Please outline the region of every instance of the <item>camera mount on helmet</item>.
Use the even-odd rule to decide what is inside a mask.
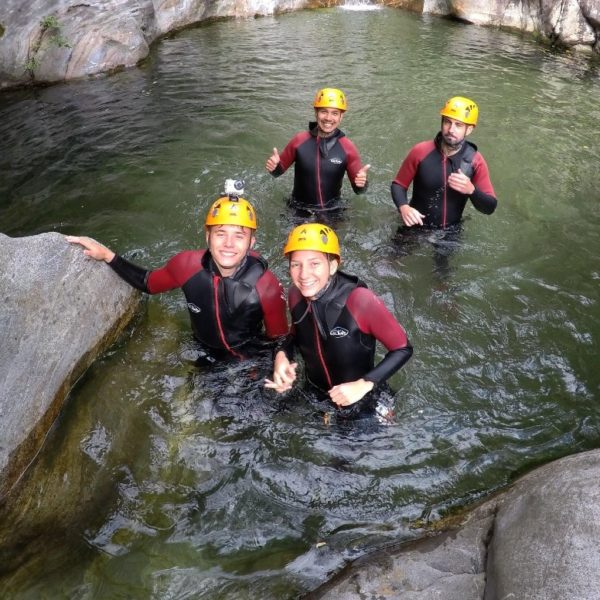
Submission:
[[[243,180],[230,179],[226,179],[224,189],[224,195],[228,196],[231,200],[236,200],[244,195],[244,191],[245,181]]]

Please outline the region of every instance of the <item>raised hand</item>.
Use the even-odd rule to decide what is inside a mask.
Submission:
[[[65,236],[65,239],[72,244],[78,244],[85,247],[84,254],[96,260],[101,261],[110,262],[116,254],[105,246],[89,237],[77,236]]]
[[[277,148],[273,148],[273,152],[271,156],[267,159],[266,164],[266,170],[272,173],[280,162],[280,157]]]
[[[367,180],[367,172],[372,165],[368,164],[361,167],[356,176],[354,182],[356,187],[361,188],[365,187]]]

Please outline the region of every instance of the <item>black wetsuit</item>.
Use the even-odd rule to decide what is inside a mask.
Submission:
[[[458,153],[448,157],[441,151],[442,133],[438,133],[435,139],[419,143],[412,148],[402,164],[391,186],[393,200],[397,208],[409,203],[407,192],[409,185],[413,181],[413,191],[410,205],[424,215],[424,225],[436,227],[444,227],[458,223],[461,219],[466,203],[469,198],[477,210],[486,214],[493,213],[498,203],[489,176],[487,164],[475,145],[466,140]],[[469,196],[452,189],[447,183],[449,174],[457,172],[459,168],[468,176],[475,187],[474,193]]]
[[[361,378],[379,384],[386,380],[406,363],[412,354],[412,347],[409,343],[405,331],[384,305],[382,301],[357,278],[338,271],[332,278],[327,289],[318,299],[311,301],[304,298],[295,286],[290,287],[288,303],[292,317],[292,332],[283,349],[290,361],[293,357],[294,346],[298,347],[304,360],[307,381],[325,393],[337,384],[355,381]],[[376,367],[374,363],[376,341],[380,341],[389,352]]]
[[[109,264],[124,280],[137,289],[152,294],[163,292],[180,287],[185,295],[195,338],[219,358],[233,357],[244,358],[242,351],[244,345],[257,339],[264,323],[264,333],[269,338],[277,338],[287,333],[288,329],[285,307],[285,295],[280,282],[268,268],[265,260],[254,252],[250,252],[238,270],[230,277],[221,277],[208,249],[181,252],[169,260],[164,267],[151,271],[133,264],[117,255]]]
[[[294,186],[291,200],[292,206],[320,210],[325,210],[339,208],[344,174],[346,171],[355,194],[363,193],[367,187],[360,188],[355,186],[355,178],[362,166],[360,156],[354,144],[338,129],[330,136],[326,138],[318,137],[316,122],[310,122],[308,131],[297,133],[285,147],[280,156],[280,162],[272,173],[274,177],[280,176],[295,162]]]

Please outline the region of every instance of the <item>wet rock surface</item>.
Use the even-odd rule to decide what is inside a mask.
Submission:
[[[528,599],[593,600],[598,598],[600,587],[600,485],[600,449],[564,458],[539,468],[518,480],[507,492],[501,493],[472,511],[459,529],[374,552],[356,561],[322,587],[306,596],[304,600],[386,600],[498,600],[510,598]]]
[[[344,3],[336,0],[220,0],[214,3],[207,0],[92,0],[83,3],[72,0],[35,0],[25,3],[20,0],[4,0],[0,5],[0,89],[36,83],[53,83],[131,67],[147,56],[152,42],[171,31],[210,19],[229,17],[249,17],[319,6],[331,6]],[[553,43],[582,50],[600,52],[600,4],[595,0],[522,0],[508,4],[499,0],[385,0],[385,4],[414,11],[458,18],[470,23],[506,27],[538,33]]]
[[[61,234],[47,233],[23,238],[13,238],[0,234],[0,252],[3,258],[3,267],[0,276],[0,295],[2,299],[0,361],[0,498],[6,495],[38,452],[53,422],[57,417],[72,386],[98,354],[114,342],[134,315],[140,301],[140,294],[119,278],[107,265],[85,258],[80,248],[72,247]]]

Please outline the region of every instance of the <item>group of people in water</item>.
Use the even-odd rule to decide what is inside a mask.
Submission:
[[[275,147],[265,167],[276,178],[294,164],[295,173],[290,205],[306,213],[307,219],[290,232],[282,252],[288,260],[291,283],[287,296],[291,327],[286,312],[286,296],[282,284],[261,256],[253,250],[258,221],[254,207],[234,191],[211,204],[205,219],[206,249],[179,252],[162,267],[151,271],[136,265],[89,237],[67,236],[69,242],[83,246],[85,255],[106,263],[130,285],[151,295],[181,287],[186,299],[194,336],[208,362],[246,359],[260,350],[265,336],[274,346],[273,377],[265,379],[265,387],[283,394],[292,388],[298,379],[295,352],[303,358],[305,383],[318,395],[327,397],[343,416],[361,414],[373,408],[376,390],[409,360],[413,351],[405,330],[375,294],[359,278],[339,270],[342,256],[338,237],[322,216],[342,206],[341,188],[346,173],[356,194],[367,190],[369,165],[363,165],[356,147],[339,128],[348,104],[344,93],[337,88],[319,89],[314,100],[315,121],[310,123],[308,130],[295,134],[280,154]],[[406,156],[391,186],[392,197],[405,227],[447,227],[458,223],[469,198],[477,210],[491,215],[497,203],[486,163],[476,146],[466,140],[478,122],[478,106],[466,97],[452,97],[441,110],[441,129],[434,140],[417,143]],[[376,342],[381,343],[387,351],[382,360],[375,364]],[[407,192],[411,183],[413,187],[410,201]]]

